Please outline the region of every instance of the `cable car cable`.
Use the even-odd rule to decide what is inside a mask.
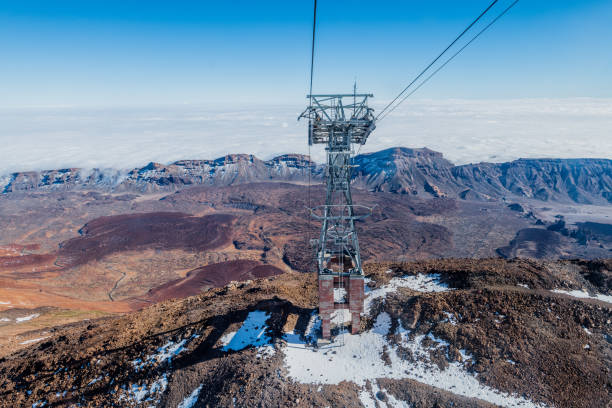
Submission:
[[[407,86],[388,104],[383,108],[376,118],[377,119],[396,101],[419,79],[424,75],[427,70],[432,66],[465,34],[498,2],[498,0],[494,0],[486,9],[459,34],[429,65],[411,82]]]
[[[474,41],[489,28],[502,17],[512,8],[520,1],[516,0],[502,12],[486,26],[479,32],[467,43],[448,59],[430,75],[424,80],[414,89],[409,93],[404,96],[398,103],[385,113],[378,121],[383,119],[392,112],[405,100],[412,95],[441,70],[457,56]]]

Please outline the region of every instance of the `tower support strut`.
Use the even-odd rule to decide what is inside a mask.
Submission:
[[[370,210],[363,206],[354,205],[351,192],[351,175],[354,146],[365,144],[369,135],[375,129],[375,120],[372,109],[366,104],[372,94],[343,94],[308,95],[312,103],[300,117],[308,118],[308,136],[309,144],[324,144],[326,151],[326,196],[325,205],[311,209],[312,216],[321,221],[321,231],[318,239],[313,240],[312,244],[316,249],[316,258],[319,286],[319,311],[322,322],[322,335],[326,340],[331,338],[331,314],[336,309],[349,309],[351,316],[351,330],[354,335],[359,331],[360,315],[364,310],[363,304],[364,294],[364,279],[355,221],[368,215]]]

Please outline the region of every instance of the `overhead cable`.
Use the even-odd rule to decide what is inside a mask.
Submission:
[[[393,104],[395,102],[402,97],[404,93],[428,71],[439,59],[481,19],[499,0],[493,0],[486,9],[459,34],[429,65],[415,77],[415,79],[408,84],[392,101],[383,108],[376,118],[377,119],[383,115],[387,109],[389,109]]]
[[[505,9],[494,19],[461,48],[454,54],[449,58],[439,67],[430,75],[425,79],[415,88],[411,92],[407,94],[396,104],[381,117],[379,114],[380,120],[381,120],[392,112],[403,102],[412,95],[441,70],[457,56],[474,41],[489,28],[502,17],[512,8],[520,1],[516,0]]]

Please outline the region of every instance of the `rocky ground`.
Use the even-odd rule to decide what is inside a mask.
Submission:
[[[468,407],[512,406],[607,407],[612,399],[612,261],[560,261],[444,259],[409,263],[373,263],[367,265],[366,313],[362,316],[361,334],[353,336],[342,332],[344,317],[338,313],[335,343],[317,347],[316,282],[312,274],[289,273],[209,290],[185,299],[166,301],[123,316],[105,317],[51,329],[45,336],[20,351],[0,358],[0,406],[153,406],[184,407],[243,406],[308,407],[312,406],[419,407],[445,406]]]

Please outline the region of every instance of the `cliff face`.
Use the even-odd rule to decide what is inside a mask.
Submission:
[[[612,161],[603,159],[520,159],[512,162],[495,164],[483,163],[453,167],[452,174],[457,184],[466,187],[460,194],[488,195],[492,197],[515,196],[539,199],[543,201],[557,201],[574,202],[584,204],[597,204],[612,203]]]
[[[386,191],[404,194],[427,195],[438,197],[448,196],[474,200],[486,200],[513,197],[535,198],[544,201],[572,202],[584,204],[601,204],[612,203],[612,160],[600,159],[522,159],[505,163],[483,163],[455,166],[439,153],[426,149],[393,148],[374,153],[360,155],[355,158],[356,169],[354,175],[357,185],[375,191]]]
[[[354,186],[373,191],[383,191],[429,197],[456,197],[468,200],[490,200],[515,197],[533,198],[545,201],[571,202],[585,204],[612,204],[612,160],[602,159],[522,159],[505,163],[483,163],[455,166],[439,153],[426,148],[416,149],[398,147],[354,157]],[[5,193],[24,191],[67,189],[95,189],[144,192],[169,191],[188,185],[212,185],[221,186],[260,181],[276,181],[307,182],[310,170],[312,182],[320,182],[324,173],[324,166],[313,163],[306,155],[288,154],[264,161],[252,155],[230,155],[213,160],[183,160],[167,165],[151,163],[144,167],[126,171],[110,169],[66,169],[37,172],[22,172],[0,177],[0,192]]]

